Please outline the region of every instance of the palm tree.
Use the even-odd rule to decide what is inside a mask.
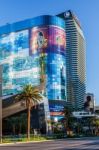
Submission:
[[[66,129],[68,130],[71,126],[72,120],[73,122],[72,110],[66,106],[64,109],[63,114],[64,112],[64,119],[65,123],[64,121]]]
[[[16,133],[16,128],[18,121],[18,117],[10,117],[12,118],[7,118],[6,121],[8,122],[9,126],[13,127],[12,128],[13,135],[17,134]]]
[[[95,118],[93,117],[88,117],[87,120],[89,131],[93,136],[93,129]]]
[[[42,90],[46,89],[45,88],[46,78],[46,74],[45,76],[46,72],[45,73],[46,69],[46,54],[45,53],[41,53],[41,55],[39,59],[41,71],[40,72],[40,81],[41,85],[40,83],[41,89]]]
[[[19,134],[23,133],[22,132],[22,129],[25,128],[26,128],[26,121],[27,123],[26,113],[24,113],[20,115],[19,120],[19,125],[18,123],[19,127]]]
[[[95,135],[98,135],[99,129],[99,118],[95,118],[94,121],[95,131]]]
[[[19,94],[16,96],[16,99],[19,101],[25,101],[27,109],[27,139],[30,140],[30,112],[32,107],[37,105],[42,99],[42,96],[41,96],[37,87],[33,87],[32,85],[25,85],[27,86],[23,87],[23,91]]]

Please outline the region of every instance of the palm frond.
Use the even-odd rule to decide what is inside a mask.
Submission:
[[[23,89],[21,93],[16,96],[16,101],[26,101],[26,104],[29,105],[30,103],[31,106],[34,105],[38,104],[42,99],[42,97],[39,92],[39,89],[36,87],[31,86],[33,85],[25,85],[27,86],[23,87]]]

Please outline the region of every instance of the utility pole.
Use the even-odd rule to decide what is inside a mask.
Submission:
[[[2,65],[0,65],[0,143],[2,143]]]

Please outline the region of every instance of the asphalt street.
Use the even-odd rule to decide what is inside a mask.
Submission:
[[[71,139],[73,140],[69,139],[71,140],[61,140],[49,141],[45,142],[33,143],[17,144],[19,143],[15,144],[7,145],[0,146],[0,150],[99,150],[99,139],[82,139],[84,140],[78,139]]]

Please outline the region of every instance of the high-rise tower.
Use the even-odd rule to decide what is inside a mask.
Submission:
[[[76,16],[69,10],[69,11],[64,12],[58,15],[57,15],[65,20],[66,28],[66,58],[67,80],[67,102],[68,106],[69,106],[76,110],[79,110],[83,108],[83,105],[86,88],[86,78],[85,61],[85,40],[81,26]]]

